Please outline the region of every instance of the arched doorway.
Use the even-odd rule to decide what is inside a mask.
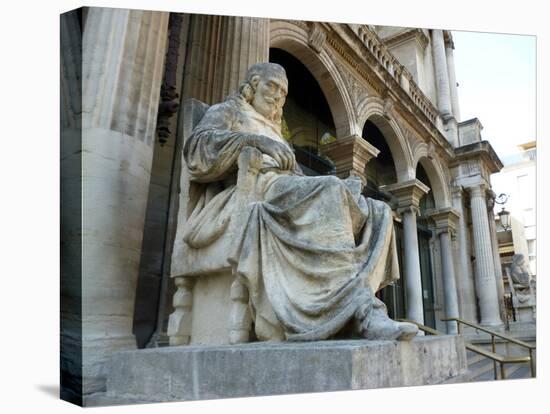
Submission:
[[[331,161],[319,154],[319,148],[322,142],[329,142],[336,139],[336,130],[330,109],[326,99],[319,85],[313,76],[303,64],[291,54],[281,49],[271,47],[269,58],[270,62],[278,63],[285,68],[289,84],[289,90],[283,110],[283,135],[293,148],[298,162],[306,175],[321,175],[334,174],[335,170]]]

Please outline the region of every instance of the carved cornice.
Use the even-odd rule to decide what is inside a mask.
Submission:
[[[425,49],[429,43],[429,39],[422,29],[409,29],[404,31],[388,37],[383,39],[382,42],[386,45],[391,48],[399,45],[408,41],[412,40],[416,41],[421,48]]]
[[[488,141],[481,141],[455,148],[455,152],[456,156],[451,165],[451,166],[455,166],[459,164],[464,163],[469,160],[476,160],[491,173],[497,173],[503,168],[503,164]]]
[[[327,39],[327,43],[342,57],[344,61],[360,75],[366,82],[370,87],[380,95],[384,94],[385,87],[382,83],[376,80],[375,77],[368,73],[364,68],[360,61],[356,58],[350,53],[346,50],[347,47],[334,36],[329,36]]]

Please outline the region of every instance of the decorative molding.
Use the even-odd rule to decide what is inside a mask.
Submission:
[[[395,47],[401,44],[411,40],[415,40],[422,49],[425,49],[429,43],[429,39],[422,29],[409,29],[395,35],[382,39],[382,42],[387,46],[391,48]]]
[[[352,72],[346,69],[342,63],[335,59],[333,61],[341,77],[345,84],[348,94],[351,99],[356,118],[359,116],[359,108],[364,105],[365,100],[370,96],[367,88],[354,76]]]
[[[379,95],[383,95],[386,88],[378,81],[364,69],[358,60],[353,58],[350,53],[346,51],[346,47],[342,43],[337,40],[335,36],[327,36],[327,42],[343,59],[343,60],[361,76],[371,88],[375,90]]]
[[[325,47],[327,35],[321,24],[312,22],[309,29],[308,42],[309,46],[317,53],[321,53]]]

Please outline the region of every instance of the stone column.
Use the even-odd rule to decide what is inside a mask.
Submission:
[[[436,232],[439,236],[440,240],[441,253],[442,273],[444,296],[444,302],[445,316],[449,318],[454,317],[459,317],[459,313],[455,273],[451,243],[451,237],[455,238],[456,226],[459,216],[457,212],[450,208],[445,208],[431,213],[430,216],[435,222]],[[447,333],[452,334],[457,334],[457,323],[453,321],[447,321]]]
[[[81,127],[82,111],[82,36],[77,9],[61,15],[60,22],[60,105],[60,234],[61,238],[60,253],[60,292],[61,296],[60,309],[60,395],[63,399],[82,406],[82,247],[82,131]]]
[[[475,249],[476,265],[476,291],[480,312],[480,323],[484,325],[499,325],[502,323],[500,315],[495,276],[494,262],[487,211],[486,192],[486,186],[481,184],[467,188],[470,192],[473,236]]]
[[[83,247],[82,276],[83,393],[87,394],[105,390],[106,362],[115,349],[135,348],[136,344],[132,329],[135,297],[152,160],[166,43],[169,13],[105,8],[89,8],[83,38],[83,78],[82,179],[83,183],[82,206],[82,229]]]
[[[404,267],[407,313],[407,318],[415,322],[424,324],[422,284],[419,255],[419,249],[416,218],[419,211],[419,202],[422,196],[428,193],[429,188],[417,179],[414,179],[403,183],[398,183],[381,187],[381,190],[388,191],[397,197],[398,201],[398,213],[401,215],[403,227],[404,256]]]
[[[209,104],[221,102],[231,93],[235,92],[244,79],[247,69],[254,63],[265,62],[269,61],[269,19],[246,17],[199,15],[193,15],[191,23],[191,45],[187,61],[186,78],[186,95]]]
[[[449,81],[452,113],[457,122],[460,122],[460,111],[459,106],[457,85],[455,69],[454,58],[454,45],[449,33],[449,40],[446,42],[445,47],[447,62],[448,75]]]
[[[465,214],[464,203],[464,195],[462,187],[455,187],[453,191],[453,206],[459,215],[456,231],[456,240],[458,244],[458,256],[456,272],[457,289],[459,304],[459,308],[461,312],[460,316],[467,321],[477,322],[474,284],[469,265],[470,261],[470,255],[468,251],[468,231]]]
[[[504,287],[502,269],[500,258],[497,236],[494,212],[491,207],[488,212],[488,219],[490,232],[493,257],[495,272],[495,278],[497,290],[500,313],[502,319],[504,320],[506,317],[506,312],[504,300]]]
[[[360,136],[356,135],[346,137],[338,139],[331,143],[320,146],[321,153],[328,157],[334,162],[336,169],[336,175],[341,178],[346,178],[350,176],[358,176],[365,185],[366,181],[365,169],[367,164],[372,158],[377,156],[381,152]]]
[[[441,114],[444,119],[449,118],[453,115],[452,110],[448,71],[447,66],[447,61],[445,53],[445,45],[443,31],[438,29],[433,29],[431,32],[434,63],[437,89],[437,94],[438,108]]]

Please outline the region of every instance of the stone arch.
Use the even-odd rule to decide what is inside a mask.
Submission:
[[[415,172],[419,163],[421,164],[429,178],[431,186],[431,190],[433,194],[436,208],[451,207],[450,198],[450,189],[445,178],[445,174],[440,162],[434,155],[429,153],[429,146],[425,144],[418,148],[415,154],[414,168]]]
[[[367,121],[373,122],[383,135],[391,151],[395,166],[398,183],[407,181],[415,177],[415,171],[412,160],[412,155],[406,139],[398,123],[384,111],[384,101],[380,98],[371,96],[358,117],[360,125],[364,126]]]
[[[347,91],[345,82],[328,53],[323,49],[319,54],[309,47],[308,40],[308,30],[301,25],[282,21],[278,21],[270,23],[270,48],[279,48],[289,53],[299,60],[309,71],[317,81],[328,103],[334,122],[337,138],[341,138],[355,134],[359,134],[352,101]]]

